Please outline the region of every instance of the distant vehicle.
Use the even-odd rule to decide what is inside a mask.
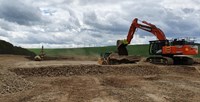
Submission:
[[[44,60],[45,55],[46,55],[44,51],[44,47],[42,46],[40,53],[40,54],[35,56],[34,59],[36,61],[40,61]]]

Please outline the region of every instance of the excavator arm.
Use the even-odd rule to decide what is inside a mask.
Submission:
[[[128,38],[123,40],[119,40],[117,41],[118,53],[120,55],[128,55],[128,52],[126,48],[127,45],[130,44],[131,41],[134,35],[137,28],[138,28],[151,33],[155,36],[156,36],[158,40],[166,40],[165,34],[164,34],[162,30],[158,28],[154,25],[145,21],[142,21],[143,24],[139,24],[138,21],[138,20],[139,19],[135,18],[132,23],[129,30],[127,37]]]

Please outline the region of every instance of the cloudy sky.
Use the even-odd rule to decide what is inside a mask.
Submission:
[[[40,47],[43,45],[50,48],[71,47],[94,46],[98,46],[115,45],[117,39],[125,39],[131,23],[134,18],[138,18],[141,20],[145,20],[153,24],[162,29],[165,33],[168,39],[179,37],[191,37],[195,38],[197,42],[200,42],[200,0],[0,0],[0,39],[8,41],[14,44],[14,45],[28,48],[33,47]],[[157,38],[150,33],[138,30],[135,35],[131,43],[134,44],[141,44],[148,43],[149,40],[154,40]]]

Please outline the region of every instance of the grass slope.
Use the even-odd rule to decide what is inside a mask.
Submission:
[[[116,46],[109,46],[105,47],[94,47],[78,48],[68,48],[52,49],[44,49],[45,53],[49,56],[55,57],[56,56],[98,56],[101,54],[99,53],[108,52],[113,52],[117,51],[117,50]],[[149,49],[148,45],[130,45],[127,47],[130,55],[137,55],[144,56],[148,56],[148,49]],[[36,52],[34,53],[39,54],[41,50],[41,49],[36,48],[34,49],[28,49],[31,51]]]
[[[52,49],[44,49],[45,52],[47,56],[57,57],[62,56],[91,56],[98,56],[101,54],[99,53],[106,52],[111,52],[109,51],[115,52],[117,48],[115,47],[117,46],[108,46],[106,47],[96,47],[80,48],[68,48]],[[149,56],[149,45],[131,45],[127,46],[127,47],[129,54],[129,55],[133,55],[146,56],[144,57]],[[28,49],[31,51],[37,53],[35,54],[39,54],[41,49],[35,48],[37,49]],[[194,57],[200,57],[200,54],[199,54]],[[198,45],[199,47],[199,53],[200,51],[200,45]]]

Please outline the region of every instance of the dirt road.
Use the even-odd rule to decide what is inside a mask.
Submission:
[[[200,64],[196,64],[191,66],[174,66],[154,65],[142,62],[135,64],[123,65],[103,66],[97,65],[97,63],[93,61],[50,61],[36,62],[28,60],[22,56],[1,56],[0,66],[0,102],[142,102],[173,102],[171,101],[180,102],[196,102],[200,101],[200,74],[199,72],[200,68]]]

